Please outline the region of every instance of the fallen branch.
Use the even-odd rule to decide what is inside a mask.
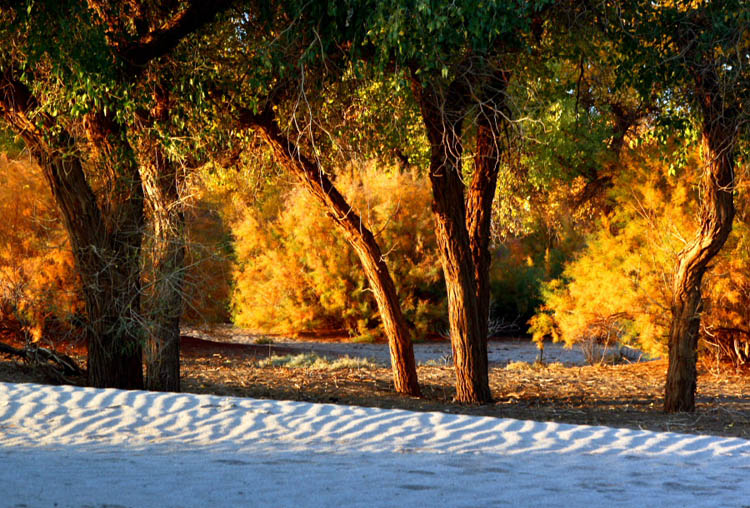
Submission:
[[[51,379],[60,383],[72,383],[71,377],[76,376],[86,376],[86,371],[80,367],[74,359],[62,353],[32,344],[28,345],[24,348],[17,348],[5,343],[0,342],[0,353],[4,353],[9,355],[19,357],[27,364],[34,369],[38,369]]]

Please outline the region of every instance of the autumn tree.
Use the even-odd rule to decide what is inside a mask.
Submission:
[[[179,74],[179,64],[174,61],[177,46],[190,35],[213,21],[216,14],[228,8],[231,2],[189,2],[184,5],[174,5],[170,2],[118,4],[90,0],[88,4],[93,14],[93,20],[102,31],[118,89],[131,90],[136,105],[122,121],[137,157],[141,174],[149,226],[146,244],[147,266],[144,308],[144,321],[146,325],[146,387],[153,390],[180,391],[179,361],[180,321],[183,311],[183,295],[185,244],[185,226],[182,198],[184,155],[173,149],[172,139],[177,136],[184,119],[179,110],[179,104],[194,99],[199,78],[189,70]],[[184,81],[192,82],[194,86],[185,90]]]
[[[357,254],[377,304],[381,321],[389,343],[395,388],[399,393],[420,395],[409,327],[401,309],[395,284],[375,235],[336,187],[331,170],[326,165],[326,157],[320,153],[321,133],[319,129],[297,128],[293,126],[315,124],[304,115],[311,115],[325,84],[338,81],[347,67],[348,55],[342,48],[349,39],[347,27],[362,29],[361,23],[346,19],[352,14],[345,8],[336,4],[280,2],[261,9],[249,4],[241,14],[215,29],[217,36],[203,46],[208,54],[215,55],[218,66],[217,85],[208,92],[223,119],[218,121],[233,140],[232,134],[249,130],[258,133],[279,166],[292,175],[324,206],[337,228]],[[239,133],[240,143],[248,143]]]
[[[432,207],[448,296],[450,331],[456,369],[457,400],[466,403],[484,403],[490,400],[486,346],[489,309],[489,235],[492,205],[500,161],[505,151],[506,131],[514,119],[507,91],[519,53],[526,50],[542,27],[540,13],[543,3],[514,4],[491,2],[480,9],[473,1],[434,5],[426,2],[392,2],[379,2],[372,10],[368,39],[374,47],[377,61],[385,68],[404,73],[409,81],[422,117],[430,148],[429,174],[432,185]],[[473,168],[468,185],[464,184],[464,157],[472,129],[476,131]]]
[[[646,95],[661,94],[662,100],[672,105],[665,119],[692,117],[699,122],[703,177],[699,227],[694,237],[678,255],[671,308],[672,318],[669,335],[669,365],[665,393],[665,412],[694,411],[695,405],[697,347],[702,307],[701,284],[709,265],[725,243],[731,230],[734,213],[734,169],[739,139],[747,133],[747,104],[750,99],[750,75],[747,70],[750,59],[750,10],[746,1],[708,2],[663,4],[641,3],[629,5],[618,14],[615,32],[624,46],[623,55],[629,56],[618,69],[625,79],[632,78]]]
[[[82,281],[88,319],[89,381],[93,386],[142,387],[141,344],[145,334],[141,313],[141,252],[144,226],[143,165],[154,213],[159,219],[163,198],[170,199],[171,176],[154,175],[164,169],[158,148],[152,144],[146,149],[133,143],[133,130],[139,109],[134,86],[140,84],[146,64],[172,51],[182,38],[211,21],[214,14],[229,4],[223,2],[152,6],[129,4],[121,9],[71,2],[47,2],[3,7],[3,40],[7,42],[2,56],[3,86],[1,113],[43,169],[64,216]],[[170,345],[170,361],[155,365],[158,371],[171,370],[168,375],[156,374],[153,388],[172,389],[179,386],[179,378],[174,371],[179,364],[173,335],[165,342]],[[168,328],[174,330],[174,313],[167,314]],[[130,14],[138,18],[135,28],[129,24]],[[179,259],[179,249],[167,256]],[[157,347],[161,350],[161,332]]]
[[[143,213],[143,203],[140,178],[133,154],[111,116],[100,110],[82,111],[74,130],[60,120],[54,105],[39,99],[37,91],[48,87],[54,90],[56,84],[41,58],[32,64],[29,60],[36,45],[42,43],[34,29],[37,23],[51,23],[60,13],[53,7],[41,5],[35,10],[2,9],[2,38],[6,42],[2,57],[2,82],[0,98],[0,110],[4,121],[22,138],[26,148],[42,169],[62,214],[71,242],[77,269],[81,276],[87,316],[88,366],[89,383],[95,386],[110,386],[124,388],[140,388],[142,384],[141,353],[141,330],[137,314],[140,300],[140,276],[139,269]],[[85,170],[91,167],[101,179],[102,195],[98,197]],[[50,30],[45,36],[62,44],[72,35]]]

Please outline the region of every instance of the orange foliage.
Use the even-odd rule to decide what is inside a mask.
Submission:
[[[284,193],[268,193],[263,201],[247,208],[233,226],[237,265],[233,298],[234,319],[237,324],[260,330],[280,333],[327,328],[342,328],[364,340],[374,338],[379,321],[376,305],[358,259],[317,202],[302,188],[294,187]],[[337,176],[336,184],[377,237],[388,263],[400,296],[403,311],[415,327],[415,336],[420,337],[435,331],[445,314],[444,292],[429,206],[430,196],[426,179],[413,175],[370,166]]]
[[[676,175],[671,175],[656,146],[643,146],[623,154],[623,168],[615,179],[611,197],[615,204],[612,213],[602,219],[599,229],[587,237],[587,245],[577,258],[567,264],[562,277],[547,284],[543,292],[544,306],[530,322],[532,335],[538,342],[547,336],[570,344],[591,341],[603,343],[633,345],[653,355],[663,355],[666,351],[671,315],[672,286],[679,252],[692,239],[698,226],[699,186],[702,164],[698,148],[689,153],[686,168]],[[702,344],[741,363],[750,360],[750,351],[743,352],[750,339],[747,323],[750,316],[750,226],[745,184],[738,181],[736,202],[738,211],[733,230],[727,243],[713,262],[703,281],[704,308],[701,317]],[[742,352],[732,351],[736,345]]]
[[[27,161],[9,160],[5,154],[0,154],[0,220],[0,326],[19,331],[36,340],[49,335],[54,325],[56,333],[61,331],[60,325],[82,309],[82,301],[78,292],[79,282],[76,275],[72,253],[67,241],[66,233],[50,192],[39,168]]]

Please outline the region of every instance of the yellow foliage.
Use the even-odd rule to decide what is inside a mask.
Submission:
[[[671,177],[652,147],[642,147],[639,153],[632,151],[625,153],[623,170],[615,181],[612,198],[615,203],[614,212],[602,222],[600,229],[589,237],[586,248],[564,271],[562,278],[547,284],[543,293],[544,305],[530,322],[530,331],[537,342],[549,337],[571,344],[591,340],[634,345],[653,355],[663,355],[666,351],[671,315],[672,286],[678,254],[693,237],[698,226],[699,182],[702,166],[697,148],[690,154],[685,172]],[[736,189],[737,212],[733,230],[726,244],[702,280],[703,310],[701,316],[701,335],[704,345],[736,362],[750,361],[748,354],[739,352],[750,342],[750,256],[750,209],[747,204],[747,185],[739,179]],[[743,176],[742,168],[737,168],[737,175]]]
[[[206,182],[201,175],[195,175],[187,182],[184,194],[190,196],[183,201],[185,213],[185,236],[186,246],[184,288],[184,309],[182,320],[188,323],[225,323],[230,321],[231,274],[233,269],[231,232],[222,214],[223,204],[219,199],[227,199],[231,196],[219,196],[211,189],[210,182]]]
[[[376,304],[356,256],[317,201],[303,188],[294,186],[285,192],[267,192],[264,200],[244,209],[232,226],[236,260],[232,306],[235,323],[261,331],[284,332],[330,328],[342,328],[357,336],[369,336],[379,323]],[[423,178],[370,164],[360,168],[351,168],[336,178],[336,185],[375,234],[388,263],[406,315],[415,325],[415,334],[420,337],[434,330],[436,324],[444,314],[445,301],[429,206],[430,198],[428,182]]]
[[[614,211],[603,221],[600,229],[588,237],[586,248],[566,268],[561,279],[549,283],[543,291],[544,306],[530,323],[534,339],[540,342],[546,335],[569,344],[592,340],[613,344],[617,343],[636,346],[653,355],[664,355],[669,324],[673,277],[678,253],[692,236],[697,226],[696,214],[698,198],[695,188],[699,172],[670,176],[654,151],[642,147],[638,152],[628,151],[623,154],[623,167],[615,181],[612,198],[615,202]],[[693,152],[688,168],[699,168],[698,154]]]

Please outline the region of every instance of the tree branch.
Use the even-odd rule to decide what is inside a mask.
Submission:
[[[212,22],[217,14],[226,10],[232,5],[233,0],[191,0],[187,7],[178,12],[155,29],[149,32],[132,42],[121,42],[109,41],[122,59],[131,67],[130,71],[136,74],[150,61],[165,55],[175,48],[183,38]],[[90,0],[89,5],[103,20],[108,26],[110,31],[115,30],[116,23],[111,16],[105,15],[106,10],[98,1]]]

